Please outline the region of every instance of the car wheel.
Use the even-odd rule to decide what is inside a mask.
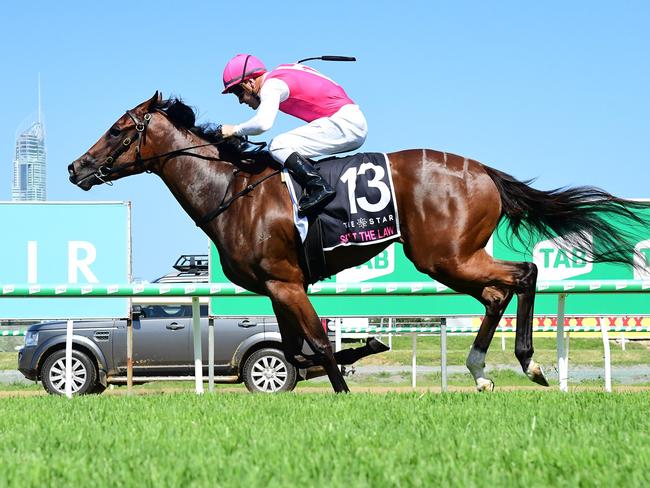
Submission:
[[[271,393],[289,391],[293,390],[297,381],[297,369],[287,361],[282,352],[276,349],[266,348],[253,352],[246,361],[243,370],[243,380],[248,390],[252,392],[267,393]]]
[[[73,395],[80,395],[91,393],[96,386],[97,382],[97,372],[93,361],[84,353],[77,350],[73,350],[72,357],[72,391]],[[50,355],[43,364],[41,372],[41,378],[43,386],[48,393],[58,395],[65,395],[65,350],[58,350]]]

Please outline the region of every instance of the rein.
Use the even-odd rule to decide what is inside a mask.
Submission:
[[[186,154],[186,151],[199,148],[211,146],[217,146],[222,141],[191,146],[146,158],[140,157],[142,145],[146,143],[146,130],[151,119],[151,112],[144,115],[144,121],[140,121],[131,111],[127,110],[126,114],[132,119],[136,133],[138,144],[136,148],[136,159],[122,164],[119,168],[115,169],[113,165],[119,156],[126,152],[134,141],[134,137],[128,137],[124,138],[120,147],[107,157],[103,164],[98,168],[96,172],[85,178],[95,177],[107,185],[112,186],[114,182],[104,179],[111,175],[119,175],[129,168],[153,160],[161,158],[170,158],[182,154]],[[188,155],[199,157],[204,157],[197,154],[190,154]],[[164,115],[164,111],[156,110]],[[150,170],[145,169],[145,172],[150,173]]]
[[[193,153],[188,153],[189,150],[212,146],[218,146],[222,141],[191,146],[146,158],[141,158],[141,148],[146,142],[146,130],[152,117],[152,113],[146,113],[141,122],[131,110],[125,112],[133,121],[138,143],[136,147],[136,159],[122,164],[119,168],[112,168],[118,157],[128,150],[136,139],[132,137],[125,137],[120,145],[104,162],[96,171],[81,180],[92,177],[96,178],[105,184],[112,186],[114,182],[104,179],[111,175],[119,175],[129,168],[153,160],[163,158],[170,158],[180,155],[186,155],[206,159],[217,159],[211,157]],[[251,184],[228,199],[224,199],[218,208],[210,212],[200,219],[194,222],[199,227],[206,224],[227,210],[235,200],[249,193],[266,180],[280,173],[281,169],[274,172]],[[166,116],[161,109],[156,111]],[[151,173],[151,170],[145,168],[145,172]]]
[[[195,221],[196,226],[199,227],[206,224],[227,210],[232,203],[237,199],[251,192],[256,187],[268,179],[280,173],[281,170],[275,170],[275,171],[259,180],[249,185],[245,188],[228,199],[222,202],[221,206],[210,212],[200,219]]]

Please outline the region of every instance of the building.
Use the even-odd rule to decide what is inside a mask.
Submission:
[[[14,169],[12,191],[12,201],[46,201],[46,165],[45,132],[44,125],[41,120],[40,99],[40,78],[39,87],[38,117],[36,121],[23,123],[24,129],[17,131],[15,154],[13,165]]]

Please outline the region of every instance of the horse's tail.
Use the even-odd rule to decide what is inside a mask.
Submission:
[[[573,253],[576,248],[582,251],[589,262],[615,262],[636,265],[644,260],[633,259],[640,253],[635,248],[636,238],[641,230],[650,227],[646,217],[634,212],[635,210],[650,209],[650,202],[632,201],[618,198],[599,188],[587,186],[540,191],[529,186],[532,180],[522,182],[507,174],[484,165],[485,170],[494,182],[501,196],[502,216],[508,218],[509,226],[514,236],[530,248],[534,236],[541,236],[548,238],[563,236],[563,243],[558,243],[566,252]],[[522,230],[529,231],[530,240],[524,241]],[[613,220],[619,224],[614,226]]]

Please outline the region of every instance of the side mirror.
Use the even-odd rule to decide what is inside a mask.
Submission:
[[[144,316],[144,312],[141,305],[133,305],[132,308],[132,319],[139,319]]]

